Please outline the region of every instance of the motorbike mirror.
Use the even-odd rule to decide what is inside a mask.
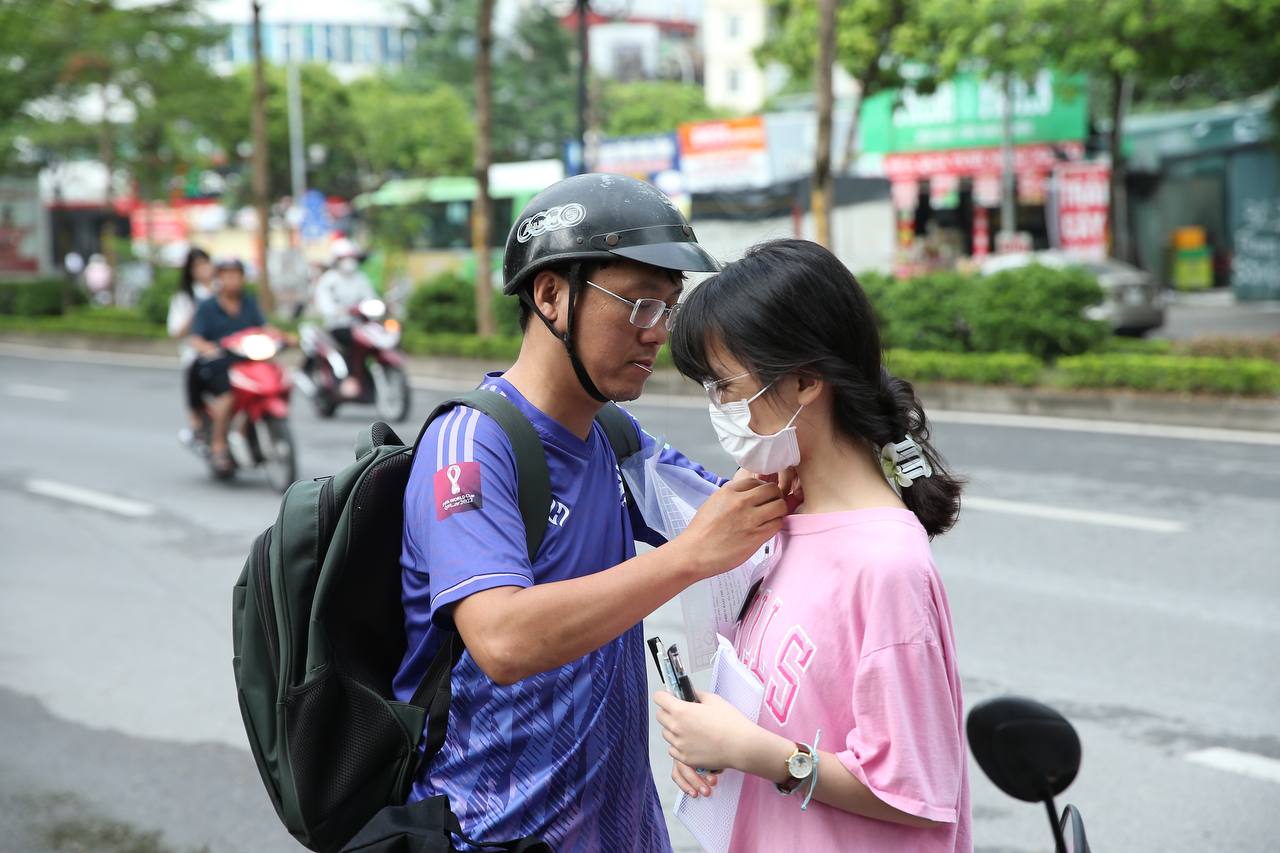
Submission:
[[[1066,853],[1090,853],[1090,849],[1086,838],[1083,819],[1078,809],[1069,804],[1064,810],[1061,819],[1060,827],[1064,838]]]
[[[1001,697],[977,705],[969,713],[966,728],[971,750],[980,767],[996,786],[1012,797],[1029,802],[1048,801],[1068,787],[1077,775],[1081,758],[1081,745],[1074,728],[1061,714],[1046,705],[1021,697]]]

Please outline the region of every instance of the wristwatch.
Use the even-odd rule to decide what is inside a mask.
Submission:
[[[781,794],[788,795],[792,793],[804,782],[808,780],[814,771],[815,765],[811,749],[808,745],[796,742],[796,748],[786,760],[786,766],[789,777],[786,781],[776,784],[776,788]]]

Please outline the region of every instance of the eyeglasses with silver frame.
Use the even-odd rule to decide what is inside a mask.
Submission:
[[[632,300],[615,293],[587,279],[586,284],[632,306],[629,322],[640,329],[651,329],[661,320],[665,321],[664,326],[667,331],[671,330],[681,304],[668,305],[663,300],[652,298],[643,298],[636,300]]]

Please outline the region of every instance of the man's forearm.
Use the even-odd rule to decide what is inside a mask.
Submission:
[[[461,602],[454,616],[475,658],[494,680],[505,684],[564,665],[612,641],[703,575],[693,550],[673,542],[611,568],[587,576],[520,589],[511,588],[482,592]]]

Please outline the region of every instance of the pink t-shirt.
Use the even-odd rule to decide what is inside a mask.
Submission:
[[[791,796],[780,796],[771,781],[749,775],[745,780],[731,843],[732,851],[972,851],[971,821],[961,692],[949,606],[922,527],[910,510],[887,508],[789,517],[779,538],[778,554],[739,630],[735,645],[739,657],[766,685],[758,724],[789,739],[812,744],[816,730],[822,729],[819,751],[831,753],[879,798],[900,810],[947,824],[925,830],[867,818],[813,800],[804,813],[799,809],[808,785]]]

